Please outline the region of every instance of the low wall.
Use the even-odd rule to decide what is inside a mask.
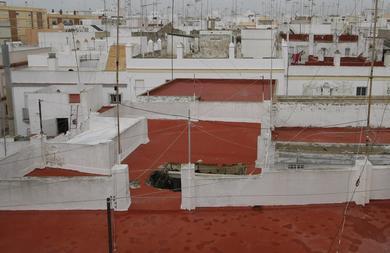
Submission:
[[[263,117],[267,117],[269,113],[268,104],[266,103],[238,102],[199,102],[199,101],[187,103],[167,101],[167,102],[135,103],[127,104],[131,107],[121,106],[121,117],[132,117],[143,116],[149,119],[186,119],[188,116],[188,109],[190,109],[192,118],[204,120],[234,122],[238,122],[259,123],[263,121]],[[111,110],[103,113],[103,116],[111,117],[115,117],[115,110]]]
[[[0,180],[0,210],[102,210],[106,209],[106,198],[112,196],[116,196],[117,203],[112,206],[117,210],[127,210],[130,205],[130,198],[128,176],[128,169],[127,165],[118,165],[112,168],[113,176],[81,177],[50,177],[46,178],[34,177],[25,177],[16,179]]]
[[[47,166],[54,167],[72,169],[84,172],[108,175],[110,174],[110,170],[114,165],[116,163],[115,142],[111,140],[111,142],[94,145],[87,145],[63,143],[45,143],[45,155]]]
[[[28,141],[16,141],[6,140],[6,146],[7,156],[11,155],[16,153],[23,148],[29,145],[31,143]],[[0,140],[0,159],[4,158],[5,157],[5,153],[4,140],[2,137]]]
[[[22,177],[33,169],[41,167],[43,163],[42,156],[42,152],[40,143],[33,143],[27,145],[18,152],[8,156],[0,160],[0,179],[9,178]]]
[[[121,133],[121,146],[122,150],[120,159],[123,160],[136,149],[142,144],[145,144],[149,142],[148,133],[148,129],[147,120],[148,119],[144,118],[143,119],[139,121],[134,125],[132,127]],[[115,144],[114,149],[115,155],[117,152],[117,138],[115,138],[114,141],[116,145]]]
[[[355,166],[348,169],[332,169],[304,170],[285,170],[265,172],[261,175],[251,176],[204,175],[198,174],[195,175],[194,170],[182,168],[182,209],[186,209],[190,210],[199,207],[249,206],[264,205],[295,205],[341,203],[346,202],[351,198],[355,183],[364,165],[365,167],[360,182],[360,184],[352,200],[358,204],[363,204],[368,203],[370,199],[390,199],[390,189],[388,185],[390,178],[390,167],[373,168],[369,161],[365,166],[366,161],[358,160]]]
[[[367,114],[368,107],[366,103],[358,103],[354,104],[339,102],[341,103],[313,102],[309,103],[297,102],[281,102],[276,104],[273,109],[274,115],[274,122],[275,127],[327,127],[331,126],[350,127],[360,127],[366,124]],[[371,108],[371,127],[390,127],[390,115],[384,112],[389,109],[386,103],[381,103],[377,104],[373,104]],[[341,125],[340,123],[346,123]]]
[[[106,175],[109,175],[111,167],[118,163],[117,159],[117,139],[116,137],[110,142],[93,145],[61,143],[46,142],[45,152],[47,165],[52,167],[67,168],[78,170],[82,172],[94,173]],[[121,156],[121,160],[125,159],[127,156],[142,144],[146,144],[149,140],[148,137],[147,120],[144,118],[129,128],[121,132],[121,145],[122,151]]]

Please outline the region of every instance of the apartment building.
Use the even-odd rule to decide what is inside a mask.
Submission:
[[[0,42],[7,41],[19,41],[26,42],[26,31],[29,29],[38,29],[47,28],[47,13],[46,9],[35,8],[27,7],[22,7],[8,6],[4,1],[0,1]]]

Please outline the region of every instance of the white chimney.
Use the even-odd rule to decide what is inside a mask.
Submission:
[[[48,69],[51,71],[52,71],[56,70],[57,66],[57,62],[56,53],[50,53],[49,52],[47,61],[48,65]]]
[[[314,55],[314,35],[315,34],[311,33],[309,35],[309,55]]]
[[[64,48],[64,53],[70,54],[71,53],[71,49],[69,45],[65,45]]]
[[[177,59],[183,59],[184,49],[183,44],[179,42],[177,45]]]
[[[386,52],[386,54],[384,56],[384,63],[385,67],[390,67],[390,52]]]
[[[288,47],[288,43],[283,39],[282,42],[282,51],[284,63],[284,67],[287,75],[287,72],[289,61]]]
[[[159,39],[157,40],[158,50],[161,50],[162,48],[162,43],[161,39]]]
[[[134,53],[134,44],[132,43],[128,44],[126,44],[126,58],[132,58]]]
[[[340,54],[339,50],[336,50],[334,54],[334,66],[340,66],[341,64],[341,52]]]
[[[233,42],[232,41],[229,45],[229,59],[235,59],[235,46]]]
[[[147,51],[148,53],[153,52],[153,41],[151,40],[148,41]]]
[[[323,62],[325,57],[325,50],[323,49],[321,49],[319,53],[318,61],[319,60],[321,62]]]

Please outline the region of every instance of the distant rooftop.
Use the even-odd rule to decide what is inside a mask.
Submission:
[[[259,102],[270,99],[270,80],[238,79],[176,79],[154,89],[142,95],[157,96],[185,96],[190,97],[194,95],[202,101],[249,102]],[[275,79],[272,83],[275,89]]]
[[[110,141],[117,137],[116,118],[108,117],[94,117],[90,119],[89,128],[88,130],[77,135],[66,143],[73,144],[96,145],[100,143],[105,143]],[[141,118],[121,118],[120,127],[120,131],[121,133],[132,126],[139,122]]]

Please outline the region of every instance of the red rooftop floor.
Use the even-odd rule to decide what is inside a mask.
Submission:
[[[156,252],[179,253],[185,252],[224,253],[249,253],[256,252],[295,253],[344,252],[384,253],[390,252],[390,201],[374,201],[364,207],[351,205],[347,217],[343,234],[339,246],[337,237],[346,204],[278,207],[198,209],[192,212],[178,210],[180,203],[180,193],[153,189],[144,183],[152,169],[166,162],[187,162],[187,121],[148,120],[150,144],[142,145],[124,161],[129,164],[131,180],[140,179],[141,189],[131,190],[133,204],[128,211],[114,214],[114,224],[116,252],[127,253],[152,253]],[[107,232],[106,213],[102,211],[51,211],[7,212],[0,212],[0,252],[31,252],[35,253],[58,252],[107,252]],[[252,164],[256,158],[256,138],[260,131],[259,124],[211,122],[194,122],[192,127],[193,161],[200,159],[208,163],[225,163],[248,162]]]
[[[150,96],[194,96],[199,97],[201,101],[224,101],[247,102],[259,102],[270,99],[270,80],[259,80],[237,79],[238,80],[229,79],[176,79],[152,90],[149,93]],[[275,81],[273,81],[273,87],[275,85]]]
[[[142,209],[151,210],[180,210],[180,193],[167,190],[160,190],[152,187],[146,184],[150,174],[160,166],[166,163],[188,163],[188,131],[187,121],[181,120],[148,120],[149,143],[142,145],[122,162],[129,165],[130,180],[138,180],[142,186],[138,189],[131,190],[132,198],[132,204],[131,209],[138,210]],[[192,122],[191,133],[191,161],[194,162],[202,161],[204,163],[220,165],[242,163],[248,165],[248,173],[259,173],[259,170],[255,169],[255,162],[257,155],[257,138],[260,133],[260,124],[198,121],[200,122]]]
[[[330,143],[346,143],[350,144],[357,143],[366,143],[367,135],[370,143],[381,144],[390,144],[390,129],[380,128],[371,129],[367,131],[361,128],[312,128],[292,127],[287,127],[285,128],[276,128],[273,134],[273,140],[277,141],[300,142],[307,142]]]
[[[152,253],[156,252],[177,253],[187,252],[220,253],[250,253],[254,252],[291,253],[343,252],[382,253],[390,252],[390,201],[373,202],[365,207],[351,205],[339,247],[337,237],[345,205],[331,205],[263,208],[253,209],[249,208],[233,209],[228,208],[206,209],[199,209],[193,212],[177,211],[130,211],[114,214],[115,230],[116,252],[125,253]],[[34,211],[32,212],[0,212],[0,252],[15,253],[29,252],[33,253],[64,252],[71,253],[86,252],[103,253],[108,252],[106,213],[102,211]]]
[[[87,173],[77,171],[73,170],[57,168],[52,168],[48,167],[46,168],[38,168],[25,175],[27,177],[76,177],[95,176],[102,176],[102,175]]]

